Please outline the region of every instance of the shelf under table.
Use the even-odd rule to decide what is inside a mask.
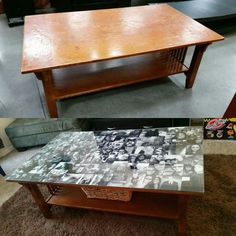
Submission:
[[[112,212],[133,214],[136,215],[142,215],[158,217],[169,219],[178,219],[178,195],[170,194],[155,193],[139,192],[133,192],[132,196],[131,201],[126,202],[122,201],[111,200],[95,199],[88,198],[81,188],[71,188],[63,188],[58,192],[54,195],[51,195],[47,201],[48,204],[55,205],[70,207],[82,208],[96,210]]]
[[[53,81],[54,97],[57,99],[62,99],[89,93],[136,83],[155,79],[187,71],[188,69],[175,55],[172,50],[168,51],[151,53],[123,58],[109,60],[105,61],[89,63],[65,68],[55,69],[53,71]]]

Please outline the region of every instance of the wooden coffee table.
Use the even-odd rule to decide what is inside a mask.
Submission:
[[[7,180],[20,183],[29,190],[43,214],[47,218],[51,216],[50,207],[55,205],[130,214],[151,216],[174,220],[178,221],[178,229],[179,235],[186,235],[187,199],[192,195],[202,195],[204,191],[204,179],[202,145],[202,127],[183,127],[179,128],[145,129],[141,130],[122,130],[95,132],[73,132],[62,133],[44,147],[20,168],[13,173]],[[49,196],[45,199],[37,185],[48,187]]]
[[[186,78],[186,88],[192,87],[204,52],[209,44],[215,41],[223,40],[223,37],[176,10],[166,4],[157,5],[114,9],[76,12],[27,16],[25,20],[22,64],[21,73],[35,73],[38,79],[42,80],[50,117],[58,117],[56,101],[62,99],[136,83],[185,72]],[[189,68],[185,64],[185,55],[189,46],[196,46]]]

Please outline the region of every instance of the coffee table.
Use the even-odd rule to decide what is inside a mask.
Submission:
[[[44,147],[20,168],[15,171],[7,180],[20,183],[29,190],[43,214],[47,218],[51,216],[50,205],[56,205],[130,214],[152,216],[175,220],[178,222],[179,235],[186,235],[186,222],[187,200],[190,195],[202,195],[204,191],[204,179],[202,147],[202,127],[182,127],[180,128],[172,128],[133,130],[124,130],[93,132],[72,132],[62,133]],[[49,196],[45,199],[37,185],[42,185],[48,188]]]
[[[34,73],[38,79],[42,80],[50,117],[57,117],[58,113],[56,104],[57,100],[104,90],[154,79],[184,72],[186,76],[186,88],[192,87],[204,52],[209,44],[215,41],[223,40],[223,37],[166,4],[157,5],[101,10],[50,14],[29,16],[25,18],[23,51],[21,73]],[[186,49],[191,46],[195,46],[195,50],[192,56],[190,67],[185,64]]]

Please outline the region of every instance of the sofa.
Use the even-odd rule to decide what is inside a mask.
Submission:
[[[88,130],[89,125],[86,119],[69,119],[71,118],[62,119],[56,118],[58,119],[17,119],[6,128],[5,131],[15,149],[19,151],[23,151],[28,148],[38,146],[42,146],[46,144],[61,132],[72,131],[81,131]]]

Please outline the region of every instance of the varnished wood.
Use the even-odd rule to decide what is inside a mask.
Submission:
[[[193,85],[199,68],[203,55],[208,45],[209,44],[202,44],[204,45],[199,45],[195,47],[194,53],[191,62],[190,67],[186,74],[186,88],[192,88]]]
[[[27,16],[25,20],[22,67],[21,69],[23,73],[40,71],[84,63],[104,60],[140,54],[185,46],[196,45],[221,40],[223,37],[188,17],[166,4],[145,6],[104,10],[75,12],[50,14]]]
[[[58,194],[60,191],[60,186],[56,185],[48,184],[46,185],[50,194],[53,195]]]
[[[47,185],[48,190],[50,194],[54,195],[54,191],[52,187],[50,186],[52,185]]]
[[[187,67],[180,63],[176,58],[172,56],[170,51],[165,53],[161,53],[149,54],[138,56],[112,60],[104,62],[98,62],[62,69],[53,70],[54,86],[54,92],[55,98],[60,99],[71,97],[104,90],[145,81],[183,72],[187,71]]]
[[[183,195],[179,195],[178,198],[178,215],[179,213],[178,222],[178,235],[181,236],[186,236],[187,219],[187,205],[188,197]]]
[[[40,81],[41,79],[43,84],[45,96],[46,97],[47,105],[50,116],[50,117],[54,118],[58,117],[58,114],[56,100],[57,102],[54,92],[54,85],[52,71],[48,70],[50,71],[36,72],[35,74],[36,76]]]
[[[232,118],[236,117],[236,92],[235,94],[229,105],[226,110],[223,116],[223,118]]]
[[[199,193],[167,190],[161,190],[117,187],[105,186],[100,186],[101,188],[118,189],[132,191],[132,197],[130,201],[123,201],[111,200],[88,198],[81,188],[87,185],[69,184],[53,184],[45,183],[40,185],[46,185],[51,195],[45,200],[35,182],[29,183],[20,182],[20,184],[24,185],[31,193],[43,215],[47,218],[51,217],[50,206],[55,205],[69,207],[89,209],[94,210],[128,214],[149,216],[162,218],[176,220],[178,224],[178,236],[186,236],[187,212],[187,201],[190,195],[199,195]]]
[[[87,198],[85,193],[79,188],[64,188],[62,192],[59,195],[53,196],[47,200],[48,204],[65,206],[68,207],[82,208],[89,209],[105,211],[138,215],[142,215],[158,217],[169,219],[178,219],[178,195],[160,194],[151,193],[133,192],[132,196],[131,201],[127,202],[112,200],[95,199]]]
[[[37,185],[35,184],[23,184],[23,186],[27,188],[29,190],[33,197],[36,203],[40,209],[43,214],[45,218],[49,218],[51,217],[50,206],[48,203],[46,203],[44,198]]]
[[[184,72],[187,76],[186,83],[186,88],[192,88],[206,46],[214,41],[223,40],[223,37],[165,4],[157,5],[127,8],[93,11],[27,16],[25,26],[22,65],[22,73],[34,72],[38,79],[42,79],[50,117],[59,117],[56,104],[57,100],[117,87],[154,79]],[[187,48],[193,45],[197,45],[189,69],[184,64]]]

